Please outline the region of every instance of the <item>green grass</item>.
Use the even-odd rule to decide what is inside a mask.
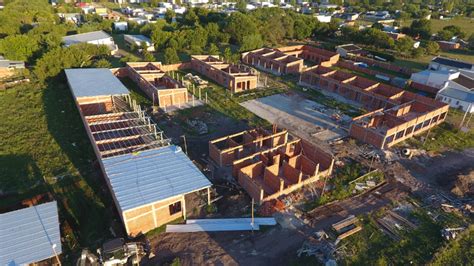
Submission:
[[[433,33],[436,33],[441,30],[446,26],[453,25],[458,26],[461,28],[463,32],[465,32],[467,37],[474,33],[474,19],[469,18],[465,17],[456,17],[454,18],[449,20],[431,19],[431,28]],[[402,26],[410,26],[412,21],[413,20],[406,20],[402,22]]]
[[[9,194],[0,200],[0,208],[6,208],[16,204],[20,201],[42,193],[51,193],[58,204],[62,231],[63,243],[63,249],[66,254],[82,246],[94,247],[110,235],[108,228],[111,223],[114,209],[109,194],[104,192],[99,185],[102,181],[102,177],[96,173],[100,172],[92,166],[95,157],[82,123],[65,81],[50,83],[46,88],[33,84],[25,84],[0,92],[0,161],[0,190]]]
[[[441,226],[430,219],[424,211],[417,211],[411,214],[419,222],[419,227],[411,231],[401,233],[402,240],[398,241],[394,241],[380,231],[376,225],[375,215],[362,218],[363,227],[362,231],[343,240],[341,244],[346,246],[348,255],[344,260],[344,264],[353,265],[423,265],[427,263],[431,260],[433,253],[443,245],[443,241],[440,234]]]
[[[289,76],[285,76],[283,77],[276,77],[274,78],[276,81],[284,83],[290,90],[294,90],[303,95],[310,100],[314,101],[323,105],[329,108],[335,109],[340,111],[345,114],[351,117],[355,117],[363,114],[365,111],[359,108],[354,107],[354,106],[337,100],[331,97],[327,96],[320,92],[316,90],[310,89],[305,89],[301,86],[297,85],[297,78]]]
[[[473,265],[474,261],[474,226],[471,225],[468,229],[461,234],[458,238],[450,242],[446,247],[442,249],[435,255],[432,265],[440,266],[449,265]]]
[[[408,140],[408,144],[418,148],[424,149],[428,151],[441,152],[448,150],[462,150],[474,147],[474,131],[472,128],[467,132],[463,132],[458,128],[464,114],[457,110],[450,109],[447,117],[444,123],[441,124],[431,130],[425,142],[422,138],[427,136],[428,132],[422,134]]]
[[[346,199],[354,195],[353,191],[355,188],[355,183],[350,183],[365,174],[368,170],[361,164],[355,161],[351,161],[345,164],[342,168],[336,168],[334,176],[327,179],[326,187],[331,187],[332,189],[324,193],[323,196],[313,201],[308,201],[303,205],[303,209],[307,211],[313,210],[315,208],[333,201]],[[367,180],[374,180],[377,184],[383,180],[384,176],[382,172],[378,171],[366,176],[362,179],[358,180],[358,182],[363,182]]]
[[[233,94],[227,89],[219,85],[208,79],[204,76],[192,71],[183,71],[179,73],[183,75],[187,73],[191,73],[199,76],[203,79],[209,82],[207,87],[201,90],[202,101],[205,101],[206,97],[205,95],[207,94],[209,107],[220,113],[225,115],[235,120],[247,122],[251,126],[255,127],[262,126],[268,126],[270,125],[267,121],[260,118],[240,105],[241,100],[238,95],[242,94]],[[199,90],[196,86],[195,91],[195,96],[197,100],[199,97]],[[247,92],[250,93],[258,93],[264,93],[257,90],[252,91]],[[192,93],[192,88],[188,90]]]

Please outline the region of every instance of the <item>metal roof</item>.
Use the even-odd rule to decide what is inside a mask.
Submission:
[[[118,78],[114,76],[110,70],[105,68],[81,68],[77,69],[66,69],[65,72],[72,92],[75,98],[84,97],[88,97],[110,95],[118,95],[129,94],[128,89],[122,84]]]
[[[465,91],[448,87],[448,88],[442,90],[438,92],[438,94],[443,96],[459,100],[469,102],[474,103],[474,92],[472,91]]]
[[[473,65],[473,64],[466,62],[458,60],[451,59],[442,57],[437,57],[432,60],[432,61],[440,64],[457,68],[464,69],[471,69]]]
[[[0,265],[23,265],[41,261],[55,256],[52,246],[56,244],[55,250],[58,255],[62,252],[60,237],[60,233],[57,204],[56,201],[1,214],[0,215]]]
[[[92,31],[94,32],[90,32],[72,35],[62,37],[63,42],[67,45],[71,45],[71,44],[88,42],[98,40],[106,39],[111,37],[110,35],[103,31]]]
[[[134,35],[124,34],[124,38],[126,38],[127,37],[136,42],[146,42],[151,43],[152,41],[151,39],[143,35]]]
[[[188,193],[205,188],[210,187],[211,183],[199,170],[178,146],[171,145],[164,147],[140,152],[137,154],[128,154],[102,159],[105,170],[106,176],[109,180],[114,194],[120,207],[123,212],[144,205],[167,199],[168,198]]]

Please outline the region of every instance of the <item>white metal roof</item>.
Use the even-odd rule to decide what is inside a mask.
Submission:
[[[206,188],[211,186],[211,182],[207,179],[178,146],[171,145],[164,147],[140,152],[137,154],[128,154],[102,159],[105,168],[106,176],[109,180],[114,194],[122,211],[123,212],[134,208],[195,191]]]
[[[114,76],[110,70],[105,68],[80,68],[76,69],[66,69],[65,72],[72,92],[75,98],[84,97],[88,97],[110,95],[118,95],[129,94],[128,89],[122,84],[118,78]]]
[[[52,246],[56,245],[55,250],[58,255],[62,252],[60,236],[57,202],[51,202],[6,213],[0,214],[0,265],[22,265],[41,261],[53,257],[54,253]]]
[[[72,35],[62,37],[63,42],[67,45],[69,45],[77,43],[81,43],[99,40],[111,38],[111,36],[105,32],[103,31],[92,31],[94,32],[90,32]]]

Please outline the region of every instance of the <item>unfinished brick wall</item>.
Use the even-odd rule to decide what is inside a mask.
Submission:
[[[276,49],[266,48],[261,48],[253,51],[242,53],[242,62],[253,66],[259,69],[264,71],[269,72],[275,75],[282,75],[295,73],[299,73],[303,68],[304,64],[303,60],[296,57],[292,55],[288,55]]]
[[[183,216],[184,196],[179,196],[164,201],[134,209],[123,213],[124,223],[128,233],[131,236],[135,236],[141,233],[145,233],[153,229],[165,224],[178,218]],[[182,207],[182,211],[171,215],[169,205],[176,203],[176,202],[180,202]]]
[[[229,64],[222,61],[217,56],[197,55],[192,55],[190,64],[192,69],[235,93],[238,92],[254,89],[257,87],[258,75],[253,73],[248,67],[241,65]]]
[[[236,144],[227,140],[231,139],[239,136],[240,141],[237,146],[231,147],[230,149],[239,148],[239,153],[232,163],[232,173],[237,179],[239,183],[257,202],[261,202],[282,196],[302,187],[305,184],[317,181],[320,177],[331,175],[334,161],[331,155],[297,138],[289,140],[288,133],[284,130],[280,131],[274,128],[273,131],[259,130],[254,130],[246,131],[212,141],[209,142],[210,155],[211,159],[218,163],[223,161],[223,155],[227,154],[230,146]],[[323,171],[319,170],[321,167]]]

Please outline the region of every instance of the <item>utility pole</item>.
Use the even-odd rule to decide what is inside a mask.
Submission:
[[[184,139],[184,146],[186,155],[188,155],[187,146],[186,138],[185,135],[180,136]]]
[[[59,265],[60,266],[62,265],[60,260],[59,259],[58,255],[55,249],[57,245],[55,244],[53,244],[52,247],[55,257]]]
[[[251,214],[251,220],[252,234],[254,230],[254,198],[252,198]]]

